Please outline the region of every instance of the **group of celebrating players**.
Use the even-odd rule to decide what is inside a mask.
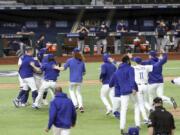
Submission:
[[[61,67],[61,65],[56,62],[54,54],[50,52],[48,52],[48,48],[43,48],[37,53],[37,57],[33,57],[33,48],[29,47],[26,47],[25,52],[25,54],[20,57],[18,62],[19,70],[19,74],[20,90],[18,96],[13,101],[14,105],[17,107],[24,107],[28,105],[28,101],[29,91],[30,89],[32,92],[32,96],[33,102],[32,107],[36,109],[40,108],[42,104],[47,105],[48,105],[48,103],[46,99],[47,93],[47,92],[51,93],[52,99],[54,96],[54,90],[57,84],[57,81],[60,71],[66,70],[68,67],[70,70],[70,85],[69,89],[71,98],[77,110],[79,108],[80,112],[84,112],[82,97],[80,92],[82,80],[84,75],[86,71],[85,66],[84,59],[79,50],[79,49],[75,48],[73,51],[73,57],[67,60],[67,61],[63,67]]]
[[[120,119],[120,125],[121,133],[124,133],[126,122],[126,114],[127,112],[129,99],[133,100],[134,108],[134,115],[135,123],[136,127],[140,128],[141,124],[141,114],[143,119],[143,123],[148,124],[148,113],[153,110],[153,99],[157,96],[162,98],[164,102],[171,104],[176,110],[177,105],[174,99],[175,98],[164,96],[164,90],[163,86],[164,84],[162,72],[163,66],[167,61],[167,54],[162,50],[159,56],[156,51],[149,51],[149,60],[144,61],[139,57],[134,57],[129,53],[123,56],[121,62],[117,62],[107,53],[103,53],[103,60],[104,62],[101,66],[101,71],[99,79],[100,79],[102,83],[102,87],[100,91],[100,97],[105,106],[107,110],[106,115],[108,115],[112,113],[114,117]],[[36,109],[41,108],[42,104],[48,105],[46,98],[49,92],[54,99],[54,89],[56,88],[58,77],[61,71],[66,70],[68,67],[70,72],[69,79],[69,91],[70,97],[76,109],[79,109],[82,114],[84,112],[83,101],[81,93],[81,88],[84,76],[86,72],[84,58],[81,52],[78,48],[75,48],[72,53],[73,57],[68,59],[64,65],[62,66],[56,62],[54,54],[50,52],[48,52],[48,48],[43,48],[38,51],[37,57],[33,57],[34,50],[30,47],[26,47],[24,54],[20,57],[18,62],[19,70],[19,74],[20,90],[18,95],[13,101],[15,107],[24,107],[28,105],[28,99],[30,89],[32,92],[32,100],[33,102],[32,107]],[[172,83],[177,83],[180,79],[178,78],[174,80],[173,79]],[[132,60],[136,65],[130,65]],[[111,102],[110,103],[108,99],[108,94]]]
[[[129,53],[122,57],[121,62],[116,62],[111,58],[109,54],[104,54],[103,58],[104,62],[101,67],[100,81],[102,81],[101,96],[100,96],[107,110],[106,115],[112,113],[116,118],[120,119],[120,128],[122,135],[125,131],[126,119],[126,114],[127,112],[129,99],[131,99],[134,106],[134,118],[137,129],[140,129],[141,123],[149,124],[149,119],[147,114],[154,110],[153,104],[153,100],[156,96],[162,98],[164,102],[172,105],[176,110],[177,105],[173,97],[168,97],[164,95],[164,89],[163,87],[164,83],[162,71],[163,70],[163,66],[167,61],[168,58],[167,53],[165,53],[162,49],[160,55],[155,51],[150,51],[148,60],[143,61],[141,57],[134,57]],[[176,78],[171,82],[178,84],[180,79]],[[130,65],[132,60],[136,64]],[[111,103],[108,100],[108,95],[109,95]],[[143,122],[141,122],[141,114],[142,116]],[[112,102],[112,107],[111,105]]]

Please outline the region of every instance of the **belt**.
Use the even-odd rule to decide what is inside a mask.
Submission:
[[[139,83],[136,85],[148,85],[148,83]]]
[[[51,80],[46,80],[44,81],[51,82],[55,82],[57,81]]]

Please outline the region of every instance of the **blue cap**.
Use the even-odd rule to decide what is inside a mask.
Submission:
[[[140,63],[142,62],[142,59],[139,57],[135,57],[131,60],[139,64]]]
[[[77,48],[75,48],[74,47],[73,52],[79,52],[81,51]]]
[[[157,52],[155,51],[150,51],[149,54],[150,56],[155,57],[157,56]]]
[[[103,60],[104,62],[108,62],[108,58],[111,56],[107,53],[104,53],[103,56]]]
[[[138,127],[130,127],[128,130],[128,135],[139,135],[139,131]]]

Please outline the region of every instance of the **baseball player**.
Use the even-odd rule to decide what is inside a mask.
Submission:
[[[54,58],[54,55],[53,54],[49,54],[48,57],[48,62],[42,65],[41,69],[44,73],[44,77],[42,83],[42,84],[38,92],[38,95],[35,101],[35,103],[33,103],[32,107],[36,109],[40,108],[40,105],[44,92],[50,89],[53,91],[50,91],[53,99],[54,97],[54,93],[53,93],[56,86],[57,77],[59,76],[59,72],[60,70],[58,65],[57,67],[57,64]]]
[[[33,56],[33,49],[31,47],[27,47],[25,51],[25,55],[21,58],[22,62],[20,65],[19,70],[20,77],[22,78],[23,82],[23,90],[21,91],[20,92],[17,98],[18,99],[19,99],[22,104],[26,104],[28,95],[28,89],[30,88],[32,92],[32,94],[33,102],[34,102],[36,98],[38,93],[37,90],[36,84],[33,76],[34,70],[38,72],[41,72],[40,68],[36,67],[35,64],[34,60],[32,54]],[[17,104],[16,102],[15,104]]]
[[[102,83],[102,86],[100,92],[100,97],[105,106],[107,111],[106,110],[106,115],[108,115],[112,112],[112,108],[111,105],[113,102],[113,92],[114,92],[113,88],[109,88],[109,82],[111,78],[111,77],[116,70],[116,66],[109,61],[108,58],[110,58],[110,55],[106,53],[103,55],[103,59],[104,63],[101,66],[101,71],[100,76],[99,78]],[[111,101],[111,102],[110,104],[107,98],[108,94]]]
[[[137,95],[139,108],[142,115],[145,123],[149,122],[148,121],[148,117],[146,113],[145,107],[149,110],[151,109],[151,105],[149,104],[148,97],[148,76],[149,72],[152,72],[153,68],[153,66],[151,65],[141,65],[142,59],[139,57],[134,57],[132,60],[136,62],[136,64],[137,65],[133,66],[135,73],[135,81],[137,85],[138,89]]]
[[[149,101],[152,106],[153,100],[153,99],[157,94],[157,96],[162,98],[163,100],[164,101],[172,105],[173,105],[174,109],[177,108],[177,105],[174,99],[174,98],[171,97],[171,98],[164,96],[164,91],[163,87],[164,85],[162,72],[163,66],[167,61],[167,54],[162,50],[161,50],[163,53],[163,57],[161,61],[162,61],[160,65],[159,66],[159,67],[153,69],[153,71],[149,73],[149,77],[148,81],[149,85],[148,84],[149,100]],[[145,65],[153,65],[157,63],[160,59],[157,56],[157,55],[156,51],[150,51],[149,53],[149,57],[150,59],[146,61],[143,61],[142,64]]]
[[[135,117],[135,123],[137,127],[140,127],[140,122],[138,102],[137,103],[136,93],[137,89],[135,84],[134,70],[131,66],[130,59],[126,54],[122,59],[122,62],[119,67],[117,71],[113,74],[112,79],[118,84],[116,84],[120,89],[121,100],[120,115],[120,128],[122,135],[124,132],[124,131],[126,123],[126,115],[128,107],[128,104],[129,98],[133,101],[134,105]]]
[[[83,79],[83,75],[84,76],[86,72],[85,65],[82,54],[81,54],[79,49],[77,48],[76,47],[73,51],[73,57],[67,60],[64,66],[65,67],[61,67],[61,70],[66,70],[68,67],[70,71],[70,83],[69,90],[70,96],[76,109],[80,108],[79,109],[82,114],[84,111],[83,102],[81,92],[81,87]]]

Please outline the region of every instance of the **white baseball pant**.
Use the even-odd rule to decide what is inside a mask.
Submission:
[[[29,91],[28,90],[28,88],[30,88],[32,92],[37,90],[37,89],[34,77],[30,77],[28,78],[24,78],[23,81],[24,85],[23,86],[23,90]]]
[[[129,97],[132,101],[134,105],[134,113],[135,125],[139,127],[140,127],[140,111],[138,106],[137,97],[136,95],[131,94],[129,95],[121,95],[121,102],[120,117],[120,129],[123,130],[125,129],[126,121],[126,116],[128,107],[129,99]]]
[[[42,84],[42,77],[39,75],[34,75],[34,77],[37,89],[39,90]]]
[[[113,112],[117,112],[115,111],[119,112],[121,105],[121,97],[114,97],[113,100],[113,110],[112,108]]]
[[[174,83],[174,84],[179,85],[180,85],[180,77],[173,79]]]
[[[54,126],[53,125],[52,131],[53,129],[53,135],[70,135],[70,129],[59,128]]]
[[[70,82],[69,91],[71,99],[75,107],[79,107],[79,108],[83,107],[83,102],[81,92],[81,87],[82,83]]]
[[[149,84],[148,86],[149,100],[150,105],[154,104],[153,103],[153,99],[158,96],[159,97],[161,97],[163,101],[172,105],[173,105],[169,97],[165,96],[164,95],[164,83],[156,83],[152,84]]]
[[[110,88],[109,85],[110,84],[103,84],[100,91],[100,97],[107,110],[108,111],[112,110],[111,104],[114,103],[113,102],[113,98],[114,94],[113,90],[114,92],[114,88]],[[108,95],[109,97],[109,98],[111,102],[111,103],[108,101]]]
[[[24,84],[25,85],[22,78],[21,78],[19,74],[18,73],[18,77],[20,88],[23,88]]]
[[[43,79],[42,84],[38,92],[38,96],[36,98],[34,105],[36,106],[40,106],[44,92],[48,90],[50,90],[50,92],[53,100],[54,96],[54,91],[56,86],[56,82],[54,81],[48,80],[44,80]]]
[[[146,107],[148,111],[149,109],[150,111],[151,107],[148,101],[148,88],[146,84],[138,84],[138,90],[137,94],[138,104],[140,111],[144,120],[148,120],[148,118],[145,108]]]

